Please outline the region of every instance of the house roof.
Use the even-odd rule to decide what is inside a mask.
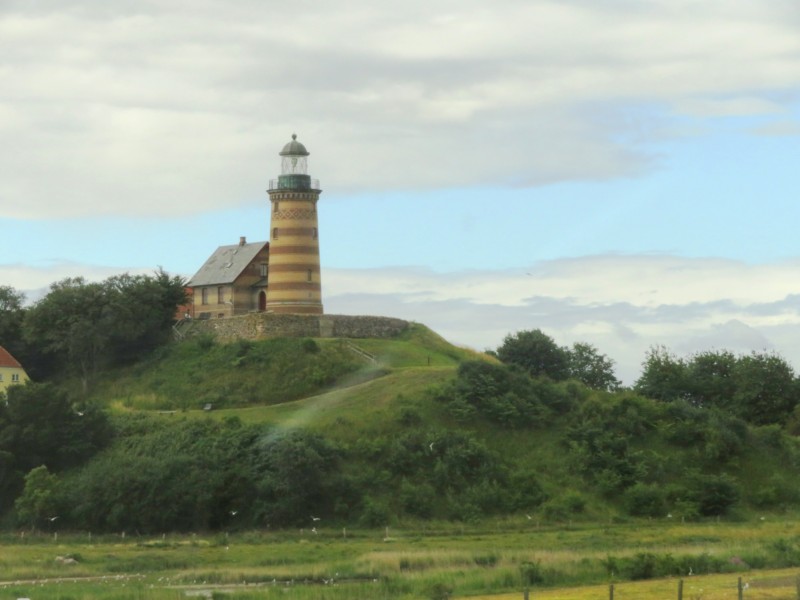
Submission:
[[[0,345],[0,367],[22,368],[22,365],[4,348]]]
[[[217,247],[216,250],[192,278],[187,285],[191,287],[210,285],[221,285],[233,283],[236,279],[252,261],[262,249],[268,246],[268,242],[255,242]]]

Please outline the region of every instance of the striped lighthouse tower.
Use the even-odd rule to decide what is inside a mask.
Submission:
[[[277,313],[322,314],[320,264],[318,234],[317,202],[321,193],[318,180],[311,179],[307,171],[307,158],[309,154],[304,145],[296,140],[297,136],[293,133],[292,140],[285,145],[280,153],[281,158],[281,173],[277,180],[271,180],[268,192],[271,204],[271,224],[266,311]]]

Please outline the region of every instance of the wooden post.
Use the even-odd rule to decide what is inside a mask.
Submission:
[[[524,600],[529,600],[529,588],[525,587],[523,596]]]
[[[742,600],[743,598],[743,593],[742,580],[741,576],[739,577],[738,578],[737,584],[738,596],[738,600]]]
[[[609,587],[609,600],[614,600],[614,584],[610,584]]]
[[[683,579],[680,579],[678,583],[678,600],[682,600],[683,598]]]

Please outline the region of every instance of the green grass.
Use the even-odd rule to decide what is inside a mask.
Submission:
[[[239,418],[244,423],[280,424],[286,427],[304,427],[325,431],[333,435],[348,436],[359,431],[380,428],[400,414],[405,406],[421,404],[417,402],[404,402],[402,397],[417,398],[432,386],[447,380],[454,375],[453,369],[445,367],[415,367],[396,372],[390,372],[372,380],[351,384],[347,377],[342,379],[339,388],[306,398],[285,403],[236,409],[224,409],[208,412],[201,410],[188,411],[185,415],[197,418],[208,417],[222,420],[233,417]],[[354,380],[359,381],[356,374]]]
[[[734,590],[737,575],[753,585],[747,598],[793,597],[796,569],[773,573],[748,566],[741,558],[771,555],[777,540],[800,540],[800,522],[795,517],[746,523],[681,523],[641,521],[629,524],[541,527],[523,517],[499,519],[471,527],[449,524],[409,523],[386,530],[346,530],[319,525],[319,534],[306,530],[247,532],[206,536],[93,536],[62,533],[57,540],[49,535],[5,536],[0,539],[0,597],[28,597],[40,600],[99,598],[178,598],[189,592],[224,593],[223,598],[277,597],[300,598],[424,598],[433,583],[444,582],[453,587],[456,597],[481,596],[505,592],[520,595],[526,583],[520,578],[527,565],[536,565],[543,579],[534,585],[536,598],[607,598],[607,585],[615,582],[619,598],[672,597],[677,579],[633,583],[605,568],[609,556],[628,557],[647,552],[657,556],[697,557],[695,575],[684,574],[686,592],[698,593],[703,580],[704,598],[717,598],[715,590]],[[704,555],[719,558],[724,575],[701,580]],[[75,557],[78,563],[69,565],[56,561],[56,557]],[[769,596],[779,591],[793,595]]]
[[[92,398],[100,403],[121,409],[166,411],[199,409],[208,404],[216,408],[238,408],[281,404],[356,385],[399,369],[424,367],[454,369],[461,360],[484,356],[465,349],[456,348],[422,325],[414,324],[397,339],[308,339],[282,338],[251,341],[243,339],[230,344],[221,344],[208,337],[190,339],[161,348],[147,359],[130,367],[102,373],[93,387]],[[356,349],[373,356],[373,361],[358,353]]]

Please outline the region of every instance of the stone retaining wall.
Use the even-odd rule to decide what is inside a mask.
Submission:
[[[237,339],[256,339],[280,337],[392,338],[398,335],[410,326],[409,321],[388,317],[336,315],[307,315],[264,313],[253,313],[234,317],[203,320],[195,319],[189,323],[185,321],[181,323],[178,329],[183,336],[193,336],[210,333],[220,341],[231,341]]]

